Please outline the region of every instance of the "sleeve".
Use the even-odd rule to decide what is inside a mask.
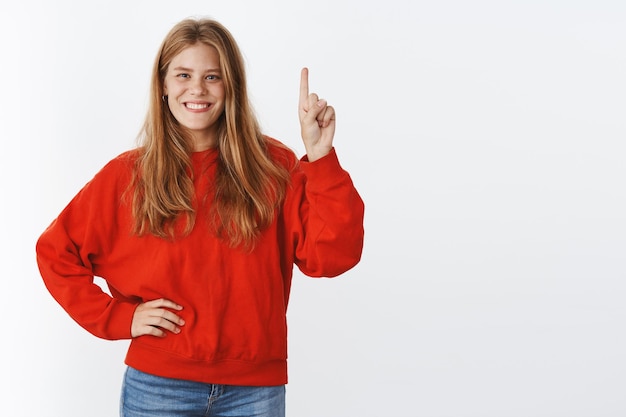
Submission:
[[[48,290],[54,298],[77,323],[94,335],[104,339],[126,339],[131,337],[131,325],[136,303],[120,298],[113,298],[103,291],[94,281],[95,269],[94,260],[101,256],[110,249],[115,232],[116,215],[110,211],[119,209],[120,203],[118,183],[112,173],[119,164],[109,163],[78,193],[39,238],[36,244],[36,258],[41,275]]]
[[[349,175],[340,165],[334,147],[329,154],[318,160],[309,163],[305,156],[293,176],[292,183],[293,200],[290,204],[297,205],[297,220],[292,227],[292,237],[295,249],[294,262],[304,274],[313,277],[335,277],[354,267],[360,260],[363,248],[364,234],[363,222],[364,218],[364,204]],[[291,207],[292,212],[296,211],[296,207]]]

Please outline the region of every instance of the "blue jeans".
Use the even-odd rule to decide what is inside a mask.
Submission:
[[[166,378],[151,375],[128,367],[124,377],[120,406],[120,417],[172,417],[177,416],[192,417],[285,417],[285,385],[275,386],[259,387],[220,385]]]

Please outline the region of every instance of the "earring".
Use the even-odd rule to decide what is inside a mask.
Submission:
[[[163,102],[167,101],[168,97],[167,95],[162,95],[162,100]]]

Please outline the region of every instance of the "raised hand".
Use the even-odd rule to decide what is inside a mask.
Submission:
[[[333,107],[329,106],[326,100],[320,99],[317,94],[313,93],[309,94],[308,72],[308,68],[303,68],[301,72],[300,92],[299,101],[299,116],[301,127],[301,134],[305,147],[308,159],[311,162],[321,158],[329,153],[332,148],[333,139],[335,130],[335,111]]]
[[[150,335],[158,337],[165,337],[168,331],[175,334],[179,334],[185,321],[171,310],[181,311],[183,307],[167,299],[157,299],[140,304],[136,309],[132,320],[131,329],[131,334],[132,338],[144,335]]]

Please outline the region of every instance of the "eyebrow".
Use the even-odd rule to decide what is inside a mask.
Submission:
[[[174,71],[178,71],[193,72],[193,70],[189,68],[180,66],[179,66],[172,69]],[[204,71],[208,73],[211,72],[220,72],[220,69],[218,68],[209,68],[211,69],[207,69]]]

